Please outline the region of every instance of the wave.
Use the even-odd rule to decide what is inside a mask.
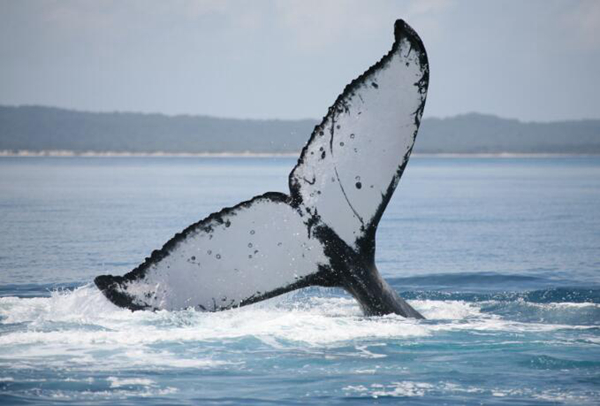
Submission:
[[[73,290],[53,291],[50,297],[25,298],[9,297],[0,298],[0,345],[104,345],[110,347],[154,344],[163,342],[212,341],[257,339],[271,345],[288,345],[316,346],[346,344],[354,340],[391,339],[401,340],[457,332],[541,332],[563,330],[597,330],[600,323],[600,305],[596,303],[533,303],[522,300],[510,301],[495,300],[475,301],[423,298],[409,300],[411,304],[426,317],[425,321],[410,320],[394,315],[379,317],[365,317],[355,301],[336,290],[321,288],[306,292],[292,293],[250,306],[219,313],[203,313],[192,310],[151,312],[147,311],[132,312],[112,305],[94,286],[87,285]]]
[[[202,378],[207,388],[213,381],[217,386],[228,376],[240,385],[252,385],[252,381],[235,381],[235,377],[277,380],[271,366],[281,367],[280,374],[298,373],[294,378],[318,382],[322,367],[330,377],[341,373],[343,387],[328,390],[341,392],[347,401],[389,397],[443,399],[473,395],[487,399],[503,396],[512,400],[525,397],[561,401],[566,393],[552,388],[532,389],[522,388],[519,394],[510,385],[463,382],[446,373],[419,373],[418,357],[436,365],[451,358],[466,366],[470,356],[496,357],[500,354],[513,354],[509,365],[532,372],[574,370],[593,373],[600,365],[593,357],[578,357],[555,348],[599,348],[600,334],[600,305],[596,303],[531,303],[521,299],[472,301],[432,297],[413,298],[409,302],[428,320],[412,320],[393,315],[365,318],[355,300],[336,289],[315,288],[294,292],[252,305],[219,313],[204,313],[193,310],[132,312],[112,305],[93,284],[71,289],[53,290],[48,297],[0,297],[0,390],[14,397],[8,400],[34,399],[39,404],[41,395],[49,402],[62,401],[87,402],[101,399],[110,403],[123,403],[124,398],[178,396]],[[575,399],[577,404],[588,403],[592,395]],[[158,403],[172,403],[174,398],[162,399]],[[413,376],[406,373],[406,367],[416,371]]]
[[[429,291],[407,291],[401,292],[401,296],[410,300],[457,300],[471,302],[484,302],[491,301],[510,302],[521,301],[535,303],[587,303],[600,304],[600,289],[566,288],[553,288],[521,292],[505,292],[483,293],[461,292]]]
[[[46,297],[51,296],[53,292],[64,290],[74,290],[83,285],[80,283],[53,283],[49,284],[14,284],[0,285],[0,297],[19,297],[23,298],[30,297]]]
[[[373,399],[386,398],[404,398],[401,403],[416,404],[490,404],[498,405],[513,404],[535,405],[540,404],[572,404],[576,405],[597,404],[597,393],[575,393],[559,388],[538,388],[498,387],[484,388],[474,385],[466,385],[448,381],[430,382],[422,382],[411,380],[400,380],[386,384],[349,385],[341,389],[348,395],[360,399],[369,398]],[[470,401],[468,396],[474,394],[478,396],[478,402]],[[415,403],[410,399],[428,397],[425,401]],[[450,396],[461,401],[447,401]]]
[[[551,277],[540,275],[503,274],[492,272],[464,272],[458,273],[430,274],[417,276],[403,277],[390,277],[386,278],[392,286],[400,290],[431,290],[476,291],[519,291],[558,287],[583,287],[595,289],[600,289],[600,285],[593,283],[559,278],[555,276]],[[542,273],[546,270],[541,269],[537,272]]]

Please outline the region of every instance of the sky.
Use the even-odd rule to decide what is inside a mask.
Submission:
[[[89,111],[127,111],[151,113],[209,115],[223,117],[265,119],[321,118],[346,84],[382,57],[392,46],[394,20],[402,17],[419,33],[428,51],[431,77],[425,117],[445,117],[475,112],[528,121],[550,121],[600,117],[600,1],[556,0],[413,0],[175,0],[171,1],[153,0],[0,0],[0,105],[45,105]]]

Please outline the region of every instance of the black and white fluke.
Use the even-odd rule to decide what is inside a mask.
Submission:
[[[108,299],[117,305],[131,309],[181,309],[191,307],[206,311],[224,310],[261,301],[292,290],[314,285],[343,288],[354,296],[368,315],[395,313],[407,317],[423,318],[381,278],[375,264],[375,238],[377,226],[407,164],[418,130],[427,94],[429,70],[425,48],[415,31],[401,20],[395,22],[395,41],[390,51],[378,62],[348,85],[313,132],[289,178],[290,195],[271,192],[214,213],[176,235],[135,269],[123,276],[102,275],[96,278],[95,283]]]

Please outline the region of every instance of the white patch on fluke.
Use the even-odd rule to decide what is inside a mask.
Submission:
[[[380,68],[366,75],[357,89],[338,100],[339,109],[332,108],[322,124],[302,155],[302,164],[296,167],[292,173],[292,182],[301,186],[299,190],[305,207],[318,214],[326,225],[330,226],[348,245],[356,248],[356,240],[362,236],[365,229],[370,225],[390,186],[399,180],[398,169],[407,161],[416,137],[420,115],[419,109],[426,96],[417,84],[423,76],[423,69],[417,52],[411,52],[411,43],[405,39],[400,43],[398,51]]]
[[[169,255],[151,265],[143,278],[130,281],[121,285],[120,290],[133,298],[136,305],[153,308],[172,310],[192,307],[201,310],[216,310],[238,306],[245,300],[268,293],[281,287],[291,285],[308,276],[317,273],[320,265],[328,265],[328,260],[319,241],[308,235],[307,229],[297,211],[286,203],[259,198],[251,206],[241,207],[225,215],[209,224],[210,232],[200,228],[189,233],[184,240],[178,243]]]

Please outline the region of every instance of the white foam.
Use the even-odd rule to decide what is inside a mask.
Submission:
[[[342,390],[347,393],[351,393],[375,398],[382,397],[422,397],[429,391],[434,388],[434,385],[424,382],[401,381],[399,382],[393,382],[389,385],[373,384],[368,387],[361,385],[352,386],[352,385],[344,387]]]
[[[86,285],[73,290],[53,291],[50,298],[24,298],[8,297],[0,298],[0,316],[2,324],[24,323],[53,322],[71,322],[83,324],[94,324],[106,317],[118,317],[127,318],[131,312],[120,308],[109,302],[99,290],[90,285]]]
[[[385,348],[377,346],[372,340],[411,340],[447,332],[460,331],[478,334],[545,332],[563,329],[587,330],[596,327],[513,321],[480,310],[483,304],[459,301],[415,300],[409,302],[428,319],[424,321],[407,319],[394,315],[379,317],[364,317],[356,301],[348,297],[332,297],[329,291],[323,290],[324,296],[286,295],[250,306],[218,313],[203,313],[192,310],[151,312],[145,311],[134,312],[114,306],[94,286],[85,286],[72,291],[54,292],[49,298],[0,298],[0,324],[24,324],[0,335],[0,347],[3,351],[4,366],[14,369],[34,368],[43,362],[46,366],[87,368],[91,365],[98,369],[111,370],[130,367],[173,368],[218,368],[232,365],[231,360],[221,360],[210,354],[185,357],[164,349],[158,350],[155,344],[210,343],[252,337],[273,348],[297,348],[305,352],[315,348],[346,346],[350,343],[354,348],[351,356],[366,358],[386,358]],[[386,391],[408,391],[407,387],[386,388]],[[102,358],[97,355],[98,351],[104,352]]]
[[[421,397],[433,394],[449,393],[460,394],[475,394],[500,398],[507,398],[511,401],[517,401],[521,399],[537,399],[545,401],[576,404],[593,404],[597,399],[596,394],[584,393],[571,393],[559,388],[551,388],[540,391],[536,388],[523,387],[519,388],[492,388],[486,389],[474,386],[464,386],[451,382],[439,382],[435,383],[412,381],[400,381],[387,384],[355,385],[348,385],[341,389],[346,395],[375,398],[384,397]]]
[[[132,397],[141,397],[148,398],[171,395],[178,392],[178,388],[170,387],[162,388],[141,386],[141,388],[126,389],[118,388],[111,388],[110,390],[98,391],[93,391],[69,392],[61,390],[38,390],[24,391],[32,397],[38,398],[41,396],[54,399],[67,400],[84,400],[86,403],[91,400],[100,400],[115,399],[115,404],[120,404],[124,399]]]
[[[508,304],[516,305],[529,308],[550,311],[562,310],[579,309],[600,309],[600,304],[596,303],[586,302],[577,303],[569,302],[558,302],[542,303],[528,302],[521,298],[513,302],[505,302]]]
[[[3,318],[2,323],[28,323],[35,327],[41,327],[46,323],[69,323],[69,329],[46,330],[26,329],[9,333],[0,337],[0,345],[21,344],[41,344],[100,345],[104,344],[139,345],[173,341],[195,341],[233,339],[248,336],[317,345],[338,342],[356,338],[377,337],[381,338],[423,336],[428,334],[425,327],[416,322],[393,315],[379,318],[364,318],[355,300],[346,298],[315,298],[307,305],[293,304],[283,309],[280,302],[267,302],[225,312],[205,313],[189,310],[173,312],[164,311],[154,312],[133,312],[119,308],[111,304],[93,287],[84,287],[69,293],[55,293],[49,298],[20,299],[16,298],[0,298],[0,314]],[[73,334],[73,329],[77,329],[77,334]]]
[[[421,397],[425,395],[427,391],[431,390],[433,387],[433,385],[428,383],[422,382],[418,382],[405,381],[401,382],[394,382],[391,384],[380,390],[375,390],[370,394],[375,398],[384,396],[399,397]]]
[[[122,379],[115,377],[108,377],[106,380],[110,382],[110,388],[119,388],[125,386],[151,386],[155,384],[154,380],[143,378],[126,378]]]
[[[423,300],[415,300],[410,303],[421,312],[426,319],[431,320],[459,320],[481,316],[480,309],[478,305],[474,303],[469,303],[462,301],[445,301]]]

